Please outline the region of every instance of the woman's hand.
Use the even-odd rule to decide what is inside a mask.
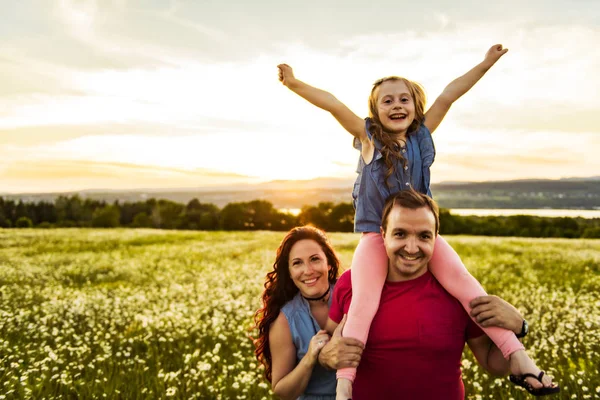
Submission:
[[[289,85],[295,78],[293,72],[293,70],[289,65],[285,64],[279,64],[278,67],[279,72],[278,73],[279,80],[286,86],[290,86]]]
[[[321,330],[311,338],[306,356],[310,357],[311,365],[313,365],[317,362],[318,356],[322,348],[328,343],[330,339],[328,334],[326,330]]]

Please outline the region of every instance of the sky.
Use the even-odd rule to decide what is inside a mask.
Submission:
[[[295,95],[277,80],[277,65],[284,62],[292,66],[297,78],[334,94],[360,117],[367,117],[367,99],[373,82],[383,76],[400,75],[424,85],[430,105],[448,83],[482,61],[489,46],[499,43],[510,49],[471,91],[457,101],[434,134],[437,156],[431,172],[434,182],[600,176],[600,16],[600,2],[593,0],[509,0],[495,4],[478,0],[413,2],[381,1],[170,0],[0,0],[0,193],[55,192],[100,189],[170,188],[233,185],[281,179],[354,178],[359,153],[352,147],[352,137],[328,114]]]

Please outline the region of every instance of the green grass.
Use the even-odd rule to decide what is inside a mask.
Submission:
[[[0,230],[0,398],[66,399],[143,399],[147,398],[204,399],[271,399],[269,389],[253,356],[253,346],[248,338],[252,315],[258,306],[265,274],[270,268],[283,232],[185,232],[146,230],[12,230]],[[600,398],[600,240],[579,240],[448,237],[469,268],[489,292],[501,296],[519,308],[530,321],[531,332],[524,342],[529,352],[562,386],[561,398]],[[477,365],[467,349],[463,371],[468,398],[518,399],[530,397],[504,380],[487,376]],[[358,237],[355,233],[330,235],[345,268],[349,266]]]

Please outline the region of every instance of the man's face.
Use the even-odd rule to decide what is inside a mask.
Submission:
[[[412,209],[395,206],[391,210],[387,222],[387,228],[385,233],[382,228],[382,233],[386,250],[389,260],[388,274],[387,279],[391,281],[404,281],[414,279],[426,273],[428,263],[432,256],[435,242],[435,218],[433,212],[427,207]]]

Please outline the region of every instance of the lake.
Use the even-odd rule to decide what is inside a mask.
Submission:
[[[557,209],[450,209],[451,214],[464,216],[468,215],[481,216],[499,216],[522,215],[528,215],[544,217],[579,217],[591,219],[594,218],[600,218],[600,209],[594,210]],[[293,215],[297,215],[300,213],[300,209],[296,208],[285,208],[283,209],[279,209],[280,212],[289,213]]]
[[[468,215],[481,216],[499,216],[522,215],[527,215],[545,217],[579,217],[591,219],[594,218],[600,218],[600,210],[586,210],[564,209],[450,209],[451,214],[464,216]]]

